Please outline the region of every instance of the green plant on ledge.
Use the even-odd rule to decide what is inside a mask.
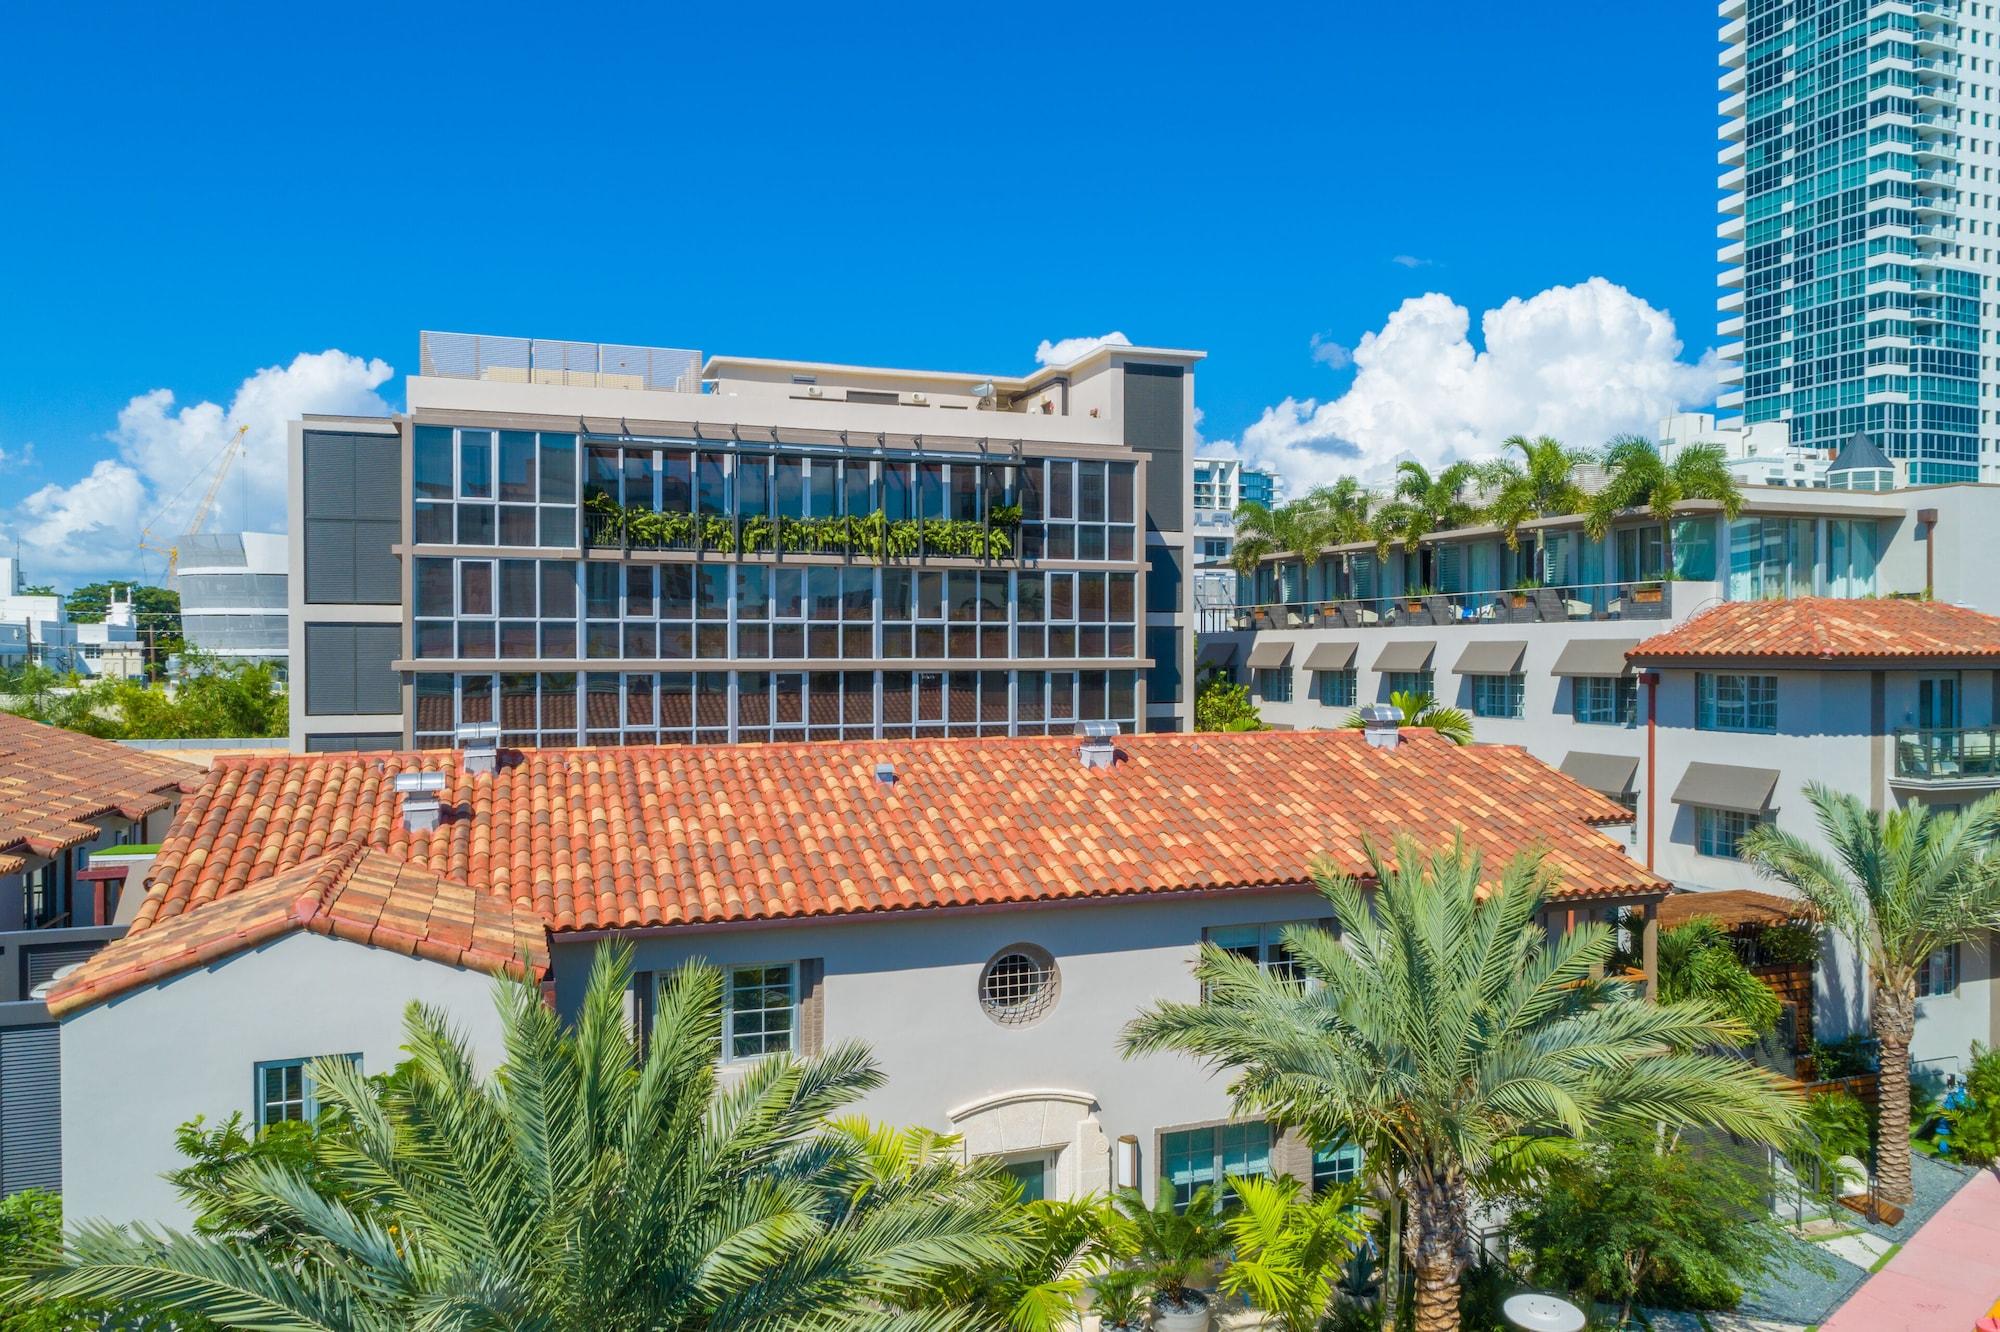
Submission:
[[[702,549],[725,552],[852,553],[876,560],[912,558],[920,553],[978,559],[1003,559],[1013,555],[1022,512],[1020,505],[992,505],[985,524],[968,520],[935,518],[890,520],[881,509],[863,515],[799,517],[754,516],[743,519],[740,533],[726,516],[658,512],[641,505],[621,505],[608,491],[594,490],[585,499],[585,510],[599,520],[592,529],[595,540],[669,549]]]

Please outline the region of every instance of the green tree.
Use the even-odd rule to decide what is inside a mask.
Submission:
[[[1736,1018],[1755,1036],[1771,1031],[1784,1010],[1777,994],[1743,963],[1718,921],[1701,916],[1661,932],[1658,947],[1658,995],[1663,1001],[1700,1000]]]
[[[1618,1126],[1575,1160],[1555,1164],[1544,1181],[1515,1198],[1507,1231],[1510,1241],[1525,1252],[1535,1281],[1620,1307],[1619,1326],[1627,1324],[1635,1305],[1714,1310],[1734,1308],[1744,1289],[1789,1254],[1807,1259],[1808,1247],[1789,1237],[1764,1200],[1768,1172],[1747,1167],[1719,1143],[1697,1144],[1660,1136],[1648,1126]]]
[[[170,655],[180,652],[183,647],[180,594],[173,590],[122,578],[84,584],[68,594],[65,603],[69,619],[75,623],[102,623],[105,619],[114,593],[129,594],[142,642],[146,644],[148,665],[157,671]]]
[[[1195,699],[1194,730],[1199,731],[1221,731],[1230,732],[1253,731],[1264,729],[1246,685],[1234,683],[1224,677],[1215,676],[1202,685]]]
[[[1392,508],[1395,516],[1389,529],[1402,539],[1406,549],[1415,550],[1422,538],[1435,532],[1466,526],[1477,520],[1481,509],[1467,497],[1466,490],[1478,480],[1478,466],[1466,461],[1453,462],[1433,475],[1424,465],[1411,459],[1398,463]]]
[[[0,1200],[0,1278],[15,1278],[51,1261],[59,1254],[62,1235],[62,1209],[60,1196],[38,1189],[27,1189]],[[11,1294],[0,1296],[0,1332],[98,1332],[104,1321],[74,1302],[25,1301]]]
[[[1869,1024],[1879,1046],[1877,1193],[1890,1202],[1906,1205],[1912,1200],[1910,1144],[1909,1045],[1913,1033],[1919,976],[1929,956],[1943,948],[1978,942],[2000,925],[2000,864],[1988,847],[2000,829],[2000,795],[1986,797],[1958,813],[1939,813],[1918,801],[1883,815],[1852,796],[1813,782],[1804,788],[1826,849],[1768,823],[1752,829],[1741,844],[1741,855],[1766,875],[1792,887],[1850,942],[1866,966],[1871,993]]]
[[[86,680],[33,665],[0,681],[8,710],[31,719],[104,738],[123,739],[229,738],[269,738],[286,736],[289,726],[287,698],[274,667],[264,663],[226,662],[199,654],[187,654],[188,671],[177,681]]]
[[[1359,1212],[1360,1188],[1354,1185],[1329,1187],[1308,1195],[1297,1180],[1284,1176],[1276,1178],[1230,1178],[1228,1184],[1240,1205],[1224,1221],[1233,1255],[1219,1282],[1224,1293],[1239,1296],[1267,1315],[1266,1327],[1275,1332],[1316,1332],[1328,1314],[1338,1282],[1367,1231]]]
[[[1657,446],[1645,437],[1626,435],[1611,440],[1602,459],[1608,472],[1606,484],[1590,498],[1585,514],[1585,531],[1593,538],[1602,539],[1619,513],[1643,509],[1662,524],[1666,567],[1672,569],[1672,520],[1677,506],[1688,499],[1718,502],[1727,518],[1738,516],[1744,500],[1727,465],[1725,452],[1715,444],[1694,444],[1678,451],[1671,465],[1664,462]]]
[[[919,1328],[970,1325],[970,1316],[896,1314],[884,1307],[957,1269],[1008,1260],[1017,1246],[1005,1223],[1008,1188],[991,1175],[934,1156],[881,1169],[867,1142],[825,1120],[883,1080],[862,1047],[847,1044],[812,1059],[766,1058],[723,1085],[715,1055],[721,1040],[722,980],[715,968],[691,963],[666,980],[644,1054],[627,1028],[628,949],[605,949],[596,960],[574,1027],[547,1007],[534,985],[511,981],[498,987],[506,1060],[486,1079],[444,1013],[414,1005],[407,1020],[408,1075],[380,1088],[337,1059],[312,1068],[321,1099],[352,1122],[352,1137],[332,1140],[329,1166],[372,1204],[361,1210],[323,1192],[295,1165],[259,1161],[227,1172],[222,1187],[300,1237],[283,1257],[236,1239],[89,1223],[72,1237],[67,1263],[30,1286],[43,1299],[81,1298],[197,1316],[222,1329],[408,1328],[665,1329]]]
[[[1299,596],[1304,597],[1306,573],[1327,547],[1341,540],[1343,518],[1321,491],[1302,498],[1282,503],[1271,509],[1255,503],[1240,505],[1235,512],[1236,536],[1230,559],[1238,574],[1253,578],[1262,563],[1274,556],[1298,566]]]
[[[1460,1280],[1470,1258],[1469,1218],[1476,1195],[1574,1151],[1574,1143],[1619,1122],[1709,1125],[1758,1140],[1786,1139],[1797,1124],[1796,1096],[1775,1075],[1711,1050],[1744,1037],[1742,1024],[1704,1005],[1648,1003],[1639,984],[1601,975],[1614,943],[1608,925],[1589,921],[1552,940],[1541,921],[1554,875],[1533,852],[1514,858],[1495,881],[1486,881],[1481,858],[1460,845],[1432,854],[1400,837],[1389,855],[1366,843],[1373,894],[1320,858],[1310,872],[1334,910],[1341,933],[1296,927],[1284,935],[1306,984],[1205,944],[1195,970],[1206,991],[1203,1002],[1156,1004],[1126,1028],[1127,1053],[1180,1051],[1228,1072],[1238,1111],[1296,1126],[1317,1142],[1348,1135],[1361,1146],[1380,1193],[1392,1199],[1392,1250],[1399,1225],[1409,1234],[1416,1332],[1458,1328]]]
[[[1480,479],[1490,496],[1486,508],[1488,518],[1502,529],[1509,549],[1518,548],[1518,528],[1529,519],[1575,513],[1584,510],[1587,498],[1576,476],[1581,468],[1597,461],[1596,455],[1588,450],[1570,448],[1547,435],[1531,440],[1517,434],[1504,441],[1504,448],[1519,451],[1520,461],[1504,456],[1479,467]]]
[[[1430,729],[1459,745],[1470,743],[1474,736],[1471,717],[1461,709],[1440,705],[1430,694],[1392,691],[1389,704],[1400,713],[1400,726]],[[1367,722],[1358,711],[1343,724],[1348,729],[1364,729]]]

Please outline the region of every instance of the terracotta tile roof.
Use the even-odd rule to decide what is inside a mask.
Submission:
[[[1818,662],[2000,658],[2000,618],[1939,601],[1809,598],[1724,603],[1698,614],[1674,628],[1638,643],[1626,655],[1634,662],[1748,658]]]
[[[1461,829],[1494,867],[1527,846],[1545,844],[1571,898],[1666,890],[1593,824],[1629,822],[1629,812],[1510,746],[1455,747],[1426,731],[1409,730],[1396,750],[1369,749],[1360,731],[1125,736],[1112,769],[1084,770],[1071,739],[1044,738],[506,751],[497,775],[468,775],[455,754],[328,755],[222,761],[182,809],[152,868],[152,887],[132,926],[138,934],[357,840],[538,913],[557,931],[751,920],[1303,882],[1312,856],[1326,851],[1349,873],[1365,869],[1360,843],[1408,831],[1435,843]],[[394,775],[415,768],[444,771],[443,822],[435,831],[412,833],[402,827]],[[878,763],[894,765],[893,785],[875,777]]]
[[[176,795],[197,789],[204,777],[185,763],[0,712],[0,873],[18,871],[24,864],[23,852],[48,857],[93,838],[99,831],[89,822],[112,814],[135,820],[170,804]]]
[[[57,1017],[191,970],[299,929],[494,974],[546,976],[548,968],[546,934],[540,917],[514,909],[489,894],[440,877],[386,852],[352,841],[227,898],[129,934],[89,958],[50,988],[49,1011]]]

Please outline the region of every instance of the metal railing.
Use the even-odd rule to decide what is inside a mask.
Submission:
[[[2000,724],[1980,727],[1939,729],[1923,728],[1898,728],[1894,734],[1896,759],[1895,770],[1899,778],[1942,782],[2000,781]]]
[[[420,332],[420,374],[424,376],[485,381],[700,393],[701,352],[692,350],[425,331]]]
[[[1671,619],[1674,581],[1655,579],[1593,584],[1558,584],[1531,588],[1436,594],[1422,593],[1382,597],[1286,601],[1200,609],[1200,633],[1272,629],[1379,628]]]

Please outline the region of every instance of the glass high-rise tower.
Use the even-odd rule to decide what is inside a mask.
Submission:
[[[1730,366],[1718,407],[1742,409],[1745,422],[1785,421],[1795,443],[1833,448],[1860,431],[1906,465],[1911,484],[1994,479],[1996,385],[1992,283],[2000,197],[1995,5],[1954,0],[1725,0],[1721,5],[1722,79],[1720,332]]]

